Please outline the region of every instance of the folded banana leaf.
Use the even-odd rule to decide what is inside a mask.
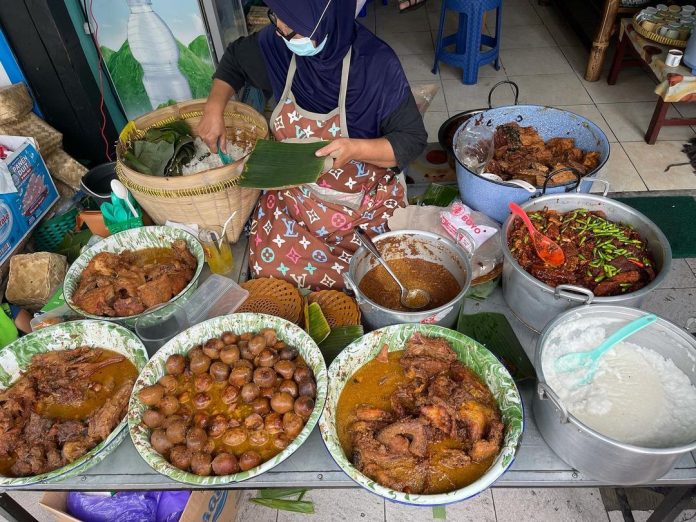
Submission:
[[[316,182],[324,169],[325,159],[316,157],[315,153],[329,142],[287,143],[268,140],[258,140],[254,149],[244,167],[239,186],[250,188],[265,189],[277,189],[288,188]]]
[[[143,138],[132,142],[123,156],[126,165],[141,173],[159,176],[176,176],[181,175],[182,167],[192,159],[195,153],[195,147],[190,127],[184,120],[178,120],[166,125],[149,129]]]

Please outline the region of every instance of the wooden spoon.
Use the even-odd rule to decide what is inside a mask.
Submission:
[[[525,224],[531,236],[532,242],[538,256],[547,264],[553,266],[559,266],[563,264],[565,260],[564,252],[558,244],[537,230],[534,226],[531,220],[522,208],[514,202],[510,202],[509,205],[511,212],[521,218]]]

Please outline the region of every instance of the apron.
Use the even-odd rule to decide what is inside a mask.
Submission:
[[[249,265],[252,277],[274,277],[289,281],[301,288],[318,289],[344,289],[342,273],[347,271],[351,257],[361,244],[352,229],[358,225],[371,236],[387,232],[387,221],[397,207],[405,206],[405,187],[401,179],[390,170],[358,161],[352,161],[338,169],[332,169],[322,175],[315,184],[264,192],[259,201],[250,227],[250,250]],[[295,56],[291,61],[283,94],[271,117],[271,127],[274,137],[280,141],[290,138],[319,138],[327,141],[348,136],[345,105],[351,53],[350,49],[343,61],[338,107],[326,115],[304,111],[296,102],[291,89],[296,69]]]

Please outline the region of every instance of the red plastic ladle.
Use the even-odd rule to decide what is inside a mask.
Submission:
[[[538,256],[547,264],[553,266],[559,266],[563,264],[565,260],[564,252],[558,244],[537,230],[529,217],[521,207],[514,202],[510,202],[509,205],[511,212],[521,218],[525,224],[531,236],[532,242]]]

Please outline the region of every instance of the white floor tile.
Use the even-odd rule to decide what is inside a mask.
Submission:
[[[385,518],[385,508],[383,499],[362,489],[354,488],[350,489],[334,489],[310,490],[304,498],[313,502],[315,511],[314,515],[309,516],[302,514],[283,511],[278,511],[277,522],[286,522],[314,520],[324,522],[337,522],[342,521],[351,522],[355,521],[366,522],[383,522]]]
[[[413,82],[409,83],[412,87],[423,86],[436,85],[439,89],[430,104],[428,111],[443,112],[447,112],[447,108],[445,98],[441,81],[434,77],[433,81]]]
[[[587,104],[583,105],[557,106],[559,107],[584,117],[588,119],[600,127],[600,128],[606,135],[610,143],[613,143],[618,141],[611,129],[599,110],[595,104]]]
[[[612,143],[609,159],[605,166],[599,172],[596,177],[610,182],[610,191],[647,191],[646,185],[624,150],[621,144],[617,143]],[[600,184],[595,184],[590,191],[595,192],[602,192],[604,187]]]
[[[672,266],[670,272],[664,282],[660,286],[660,288],[677,289],[696,288],[696,277],[687,263],[685,259],[674,259],[672,262]]]
[[[493,63],[484,65],[479,68],[478,78],[494,78],[498,81],[506,79],[507,77],[501,59],[501,69],[496,70]],[[440,75],[443,80],[456,80],[461,83],[463,74],[462,69],[451,66],[440,61]]]
[[[547,26],[548,30],[558,46],[577,46],[582,45],[582,43],[571,26],[561,23],[562,24],[554,23],[548,23]]]
[[[500,49],[515,48],[555,47],[556,43],[551,35],[544,25],[521,25],[517,26],[507,27],[501,31],[501,42]]]
[[[379,28],[377,36],[391,46],[394,51],[400,56],[415,54],[434,54],[433,40],[430,30],[407,33],[395,33],[388,30],[388,28]]]
[[[498,522],[552,521],[557,522],[592,522],[607,521],[608,517],[597,488],[583,488],[513,489],[499,488],[493,490],[493,495]]]
[[[589,56],[587,49],[583,46],[561,46],[560,49],[570,64],[573,69],[580,77],[584,76],[586,69]]]
[[[433,66],[434,56],[432,52],[431,54],[407,55],[399,56],[404,71],[409,82],[428,81],[438,80],[439,75],[433,75],[431,71]]]
[[[458,80],[443,80],[443,85],[447,106],[450,113],[454,113],[477,108],[487,107],[488,101],[488,95],[491,88],[500,80],[497,78],[479,78],[477,85],[464,85]],[[501,86],[495,91],[493,99],[493,105],[496,106],[510,104],[514,102],[513,92],[510,86]]]
[[[250,498],[257,497],[259,492],[255,490],[244,490],[239,493],[240,497],[238,504],[238,510],[236,518],[236,522],[275,522],[277,518],[278,510],[269,508],[249,501]]]
[[[496,520],[491,491],[488,490],[475,497],[458,503],[446,506],[446,520],[460,522],[495,522]],[[390,502],[385,502],[386,522],[418,522],[434,520],[431,507],[422,507],[406,506]]]
[[[424,124],[428,134],[428,142],[430,143],[438,141],[438,132],[440,127],[449,117],[448,112],[429,111],[424,115]]]
[[[606,81],[607,73],[603,74],[601,78],[595,82],[590,82],[583,80],[584,85],[595,103],[633,102],[648,101],[654,101],[658,98],[654,91],[656,85],[652,77],[646,72],[638,68],[624,69],[619,76],[615,85],[609,85]]]
[[[532,6],[527,0],[508,0],[504,2],[502,12],[502,27],[503,29],[515,26],[525,26],[542,24],[541,20]]]
[[[689,319],[696,317],[696,289],[669,289],[657,288],[648,294],[645,300],[641,305],[641,309],[652,312],[663,317],[669,317],[671,322],[682,328],[685,328]]]
[[[518,84],[520,91],[520,103],[554,106],[592,104],[591,99],[577,75],[572,73],[528,76],[516,76],[510,75],[509,79]]]
[[[510,76],[547,74],[563,74],[572,73],[573,71],[562,52],[556,47],[547,47],[543,48],[515,49],[503,49],[499,52],[505,66],[506,73]]]
[[[55,520],[52,514],[49,514],[44,508],[39,505],[39,502],[44,492],[31,492],[13,491],[8,494],[27,511],[39,522],[52,522]],[[0,520],[4,520],[4,518],[0,516]]]
[[[632,102],[628,103],[598,104],[597,106],[617,138],[620,142],[636,142],[643,141],[655,108],[655,102]],[[686,141],[696,135],[690,126],[663,126],[658,136],[658,141],[679,140]],[[668,117],[680,117],[674,108],[670,108],[667,113]]]
[[[644,142],[623,143],[622,145],[629,158],[638,171],[649,190],[676,190],[685,188],[696,189],[696,176],[691,165],[672,167],[668,172],[664,172],[665,167],[670,164],[688,161],[688,157],[681,152],[683,143],[679,141],[667,141],[649,145]]]
[[[391,3],[387,6],[375,6],[377,33],[387,30],[394,33],[398,32],[409,33],[416,31],[426,31],[430,29],[428,21],[427,11],[423,8],[413,11],[403,13],[399,11],[396,3]]]

